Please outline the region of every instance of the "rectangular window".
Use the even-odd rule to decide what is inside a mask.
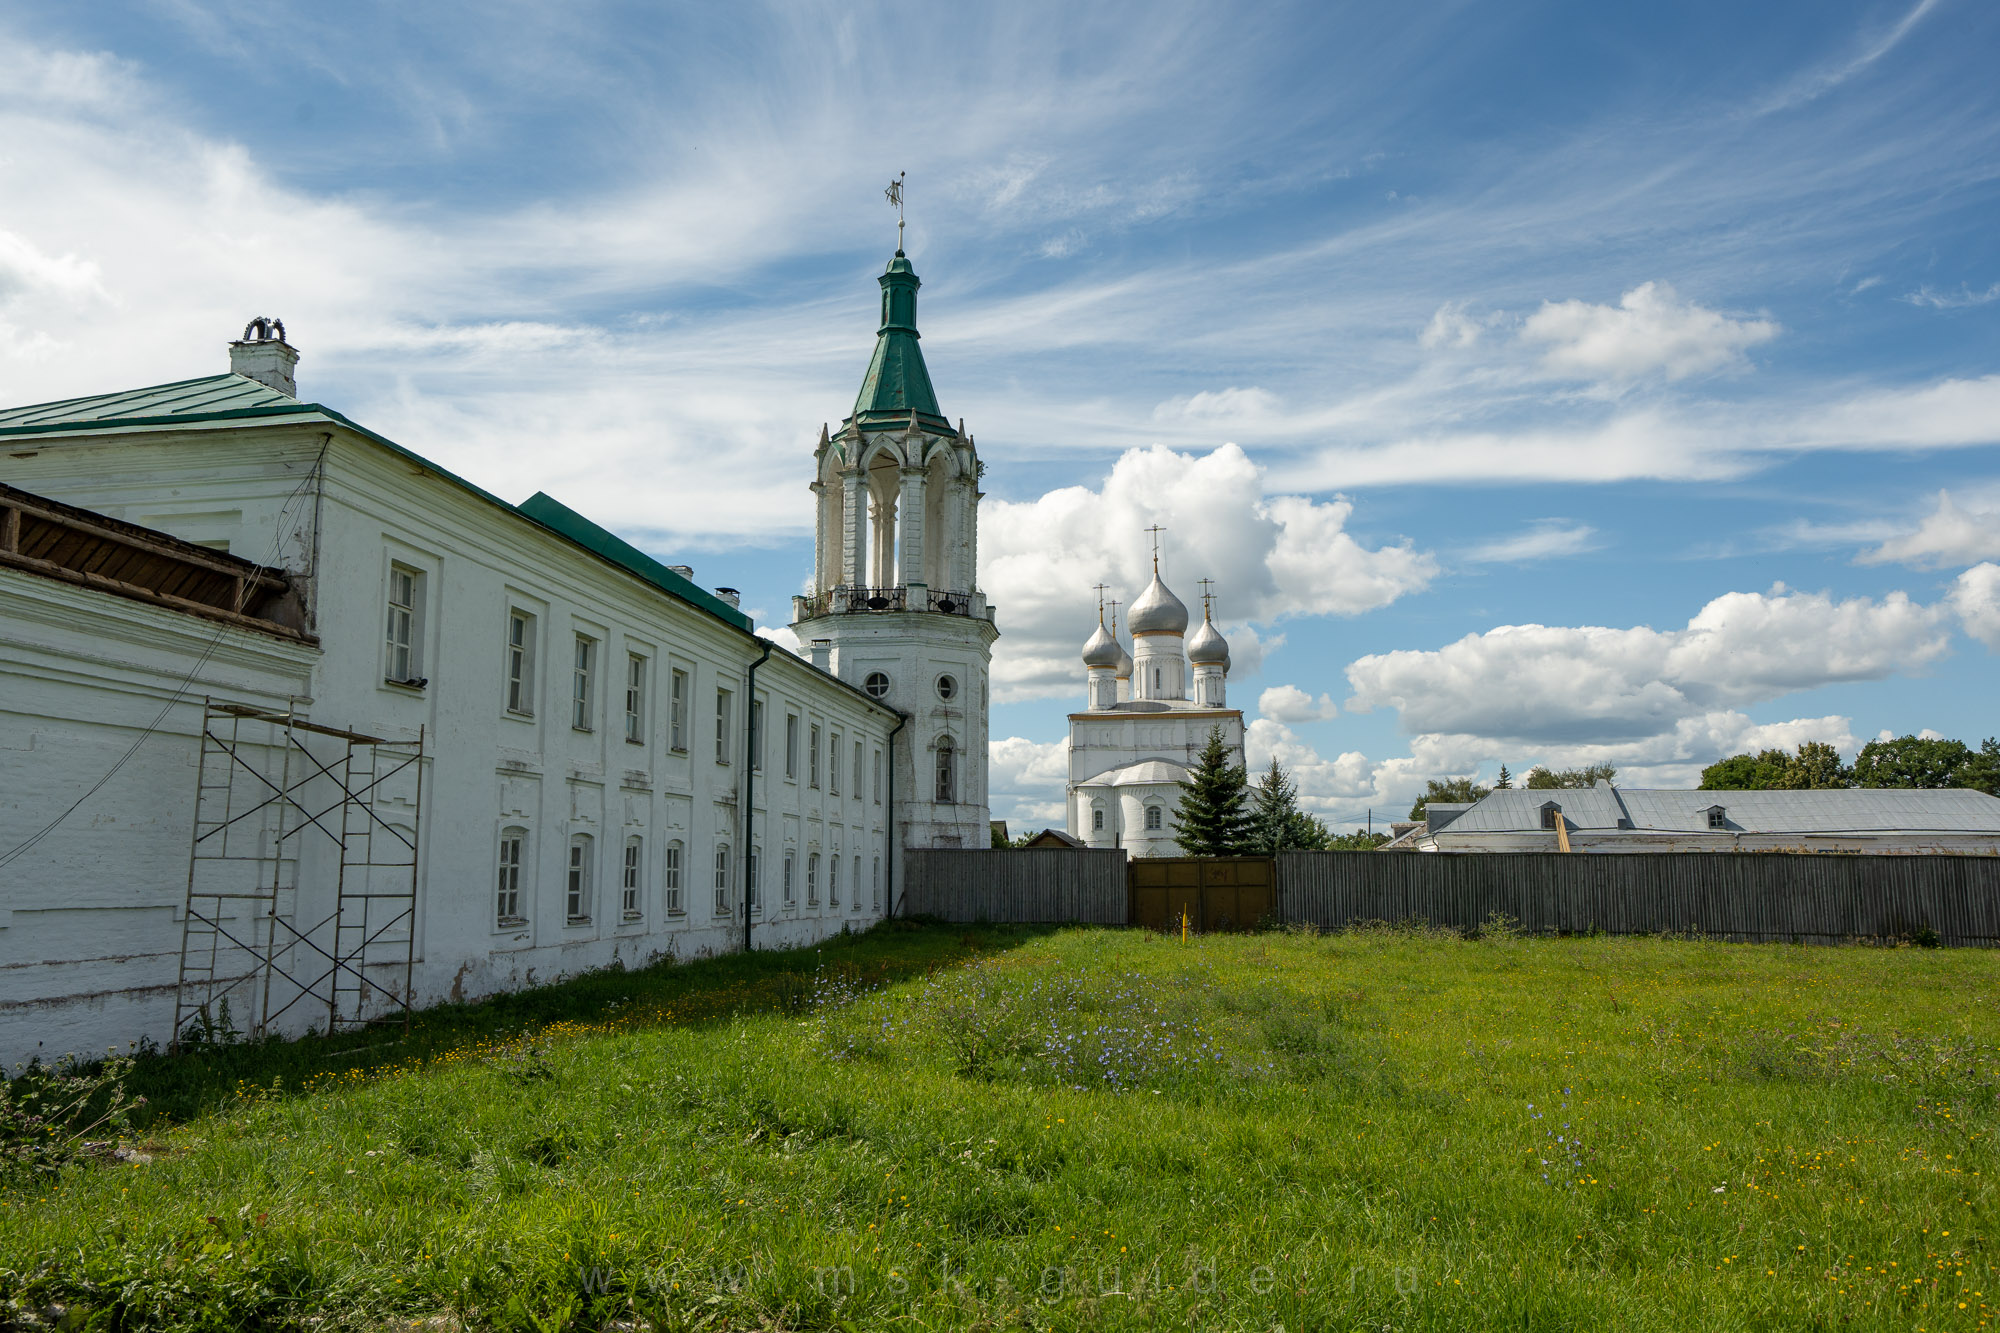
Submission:
[[[828,875],[827,883],[828,891],[828,905],[836,909],[840,905],[839,886],[839,871],[842,864],[837,850],[828,859],[827,865]]]
[[[625,695],[625,739],[631,743],[644,745],[645,741],[645,693],[647,669],[647,659],[640,654],[628,654]]]
[[[794,851],[787,849],[784,854],[782,865],[782,897],[784,904],[789,905],[793,903],[795,895],[794,883],[795,857]]]
[[[795,714],[787,714],[786,723],[784,776],[789,780],[797,780],[797,771],[799,736],[799,717]]]
[[[760,911],[759,887],[760,849],[753,847],[748,854],[746,865],[746,912],[755,913]]]
[[[623,918],[628,921],[638,919],[641,915],[641,883],[643,852],[642,840],[635,837],[627,840],[624,851],[621,910]]]
[[[852,793],[858,801],[862,792],[863,772],[863,743],[857,740],[853,745],[851,774],[852,778]]]
[[[820,727],[816,724],[809,728],[808,775],[809,786],[815,788],[820,787]]]
[[[573,728],[582,731],[592,730],[594,719],[593,678],[596,659],[597,640],[578,633],[575,639],[573,675]]]
[[[423,576],[419,571],[400,565],[391,565],[387,603],[386,647],[384,671],[385,680],[399,684],[416,684],[421,672],[420,655],[422,636],[422,600]]]
[[[532,614],[516,609],[510,611],[508,621],[506,668],[507,673],[506,706],[508,711],[521,716],[532,716],[534,711],[535,618]]]
[[[879,855],[873,859],[872,874],[872,909],[879,912],[881,908],[881,892],[882,888],[881,859]]]
[[[806,882],[807,895],[806,899],[807,905],[818,905],[818,880],[821,857],[819,853],[814,852],[808,855]]]
[[[678,841],[670,841],[665,848],[664,883],[666,912],[677,915],[683,912],[682,899],[682,844]]]
[[[873,752],[873,777],[872,786],[874,803],[878,805],[882,804],[883,798],[883,753],[879,749]]]
[[[748,741],[750,750],[752,770],[758,772],[762,771],[762,748],[764,705],[762,700],[753,700],[751,704]]]
[[[852,859],[852,874],[850,900],[852,910],[859,911],[862,905],[860,892],[861,886],[862,857],[857,854]]]
[[[729,753],[730,716],[732,697],[729,691],[718,690],[716,700],[715,731],[715,761],[719,764],[726,764],[730,762]]]
[[[520,887],[525,831],[516,827],[502,831],[499,847],[499,862],[496,918],[499,925],[517,924],[522,920]]]
[[[566,917],[570,923],[583,923],[589,920],[592,839],[587,835],[576,835],[571,842],[567,874]]]
[[[675,669],[671,674],[670,719],[670,750],[677,752],[685,752],[687,748],[687,712],[689,693],[689,683],[687,671]]]
[[[839,762],[841,739],[839,733],[832,733],[829,741],[828,760],[829,793],[837,796],[840,792],[840,766]]]
[[[728,915],[731,910],[729,891],[729,864],[730,856],[727,844],[718,844],[715,852],[714,867],[714,909],[717,915]]]

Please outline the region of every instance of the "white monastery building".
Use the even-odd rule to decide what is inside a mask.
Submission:
[[[610,965],[808,943],[892,912],[902,846],[984,846],[988,667],[994,615],[974,585],[979,467],[970,437],[939,415],[914,328],[916,277],[900,250],[882,278],[883,318],[861,396],[836,436],[822,429],[812,487],[819,503],[818,565],[796,614],[808,661],[759,636],[731,588],[706,589],[543,493],[513,506],[324,405],[299,400],[283,325],[259,319],[230,348],[229,374],[0,412],[0,1063],[201,1034],[344,1028]]]
[[[1227,643],[1212,622],[1212,598],[1204,596],[1204,623],[1188,636],[1189,610],[1160,580],[1156,551],[1152,581],[1131,607],[1126,621],[1134,646],[1128,653],[1113,628],[1107,628],[1103,615],[1082,651],[1087,674],[1086,711],[1069,714],[1066,812],[1068,833],[1090,848],[1122,848],[1132,857],[1179,856],[1175,841],[1180,785],[1218,725],[1235,764],[1243,764],[1244,725],[1241,712],[1226,706],[1226,679],[1230,661]]]

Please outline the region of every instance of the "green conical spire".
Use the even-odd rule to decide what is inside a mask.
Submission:
[[[954,433],[940,411],[919,344],[919,333],[916,326],[916,295],[921,282],[900,248],[879,280],[882,291],[882,314],[876,345],[850,421],[867,429],[907,424],[914,413],[922,427],[944,434]]]

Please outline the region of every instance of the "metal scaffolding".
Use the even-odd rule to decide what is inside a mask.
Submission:
[[[324,1009],[327,1032],[409,1019],[414,956],[425,739],[393,740],[314,723],[298,715],[296,700],[282,710],[208,699],[205,707],[191,844],[173,1043],[177,1047],[239,1035],[261,1037],[293,1009]],[[333,870],[332,908],[307,925],[300,915],[318,910],[311,902],[327,868]]]

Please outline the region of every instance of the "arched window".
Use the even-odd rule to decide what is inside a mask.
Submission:
[[[627,838],[624,850],[621,889],[621,915],[625,921],[635,920],[641,918],[643,855],[643,840],[638,837]]]
[[[1163,829],[1163,812],[1161,806],[1155,804],[1146,806],[1144,821],[1145,830],[1152,831]]]
[[[500,833],[496,922],[502,926],[518,924],[524,920],[521,908],[521,878],[527,830],[519,827],[508,827]]]
[[[566,917],[570,923],[588,922],[590,914],[590,895],[593,864],[593,840],[589,835],[579,834],[572,837],[567,874]]]
[[[937,803],[945,804],[954,803],[956,798],[955,769],[955,750],[950,737],[939,738],[936,747],[936,786],[935,799]]]
[[[718,915],[731,914],[730,887],[730,849],[726,843],[718,843],[715,851],[714,868],[714,910]]]
[[[665,847],[664,882],[667,913],[678,914],[683,912],[682,896],[683,844],[678,840],[672,840]]]

